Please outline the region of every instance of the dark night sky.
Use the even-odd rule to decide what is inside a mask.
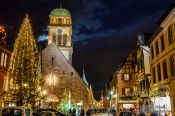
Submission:
[[[175,0],[62,0],[62,7],[67,9],[71,12],[73,23],[73,40],[74,44],[73,65],[80,74],[81,75],[83,65],[85,69],[87,77],[87,80],[92,84],[95,91],[95,95],[97,98],[100,94],[100,90],[111,77],[117,66],[121,61],[127,54],[135,42],[137,32],[152,32],[156,27],[156,23],[170,5],[175,4]],[[51,10],[60,6],[60,0],[1,0],[0,5],[0,24],[6,27],[7,32],[10,46],[12,46],[20,27],[20,25],[26,13],[28,13],[33,27],[33,31],[36,38],[45,39],[47,32],[47,25],[49,21],[49,17],[48,16]]]

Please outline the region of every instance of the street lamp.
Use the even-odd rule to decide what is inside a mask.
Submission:
[[[45,90],[43,90],[42,94],[45,96],[47,93],[47,91]]]
[[[107,100],[111,99],[109,98],[111,97],[107,97]]]
[[[112,90],[110,93],[112,97],[114,93],[114,92]]]
[[[24,83],[23,86],[26,87],[28,86],[27,83]]]
[[[109,94],[109,96],[108,100],[110,100],[109,103],[111,108],[112,104],[112,99],[114,94],[115,93],[111,90]]]

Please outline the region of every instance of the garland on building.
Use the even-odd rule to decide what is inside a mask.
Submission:
[[[36,43],[36,42],[33,35],[32,28],[27,14],[23,21],[16,40],[15,39],[14,49],[11,56],[8,72],[8,88],[9,92],[12,92],[14,96],[14,99],[17,100],[17,105],[20,105],[29,104],[32,106],[34,106],[38,97],[39,93],[38,89],[40,82],[40,75],[41,71],[40,62],[40,57]]]

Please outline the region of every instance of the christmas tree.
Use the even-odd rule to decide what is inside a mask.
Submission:
[[[71,98],[70,97],[70,90],[69,92],[66,88],[63,92],[63,95],[61,100],[57,107],[57,110],[64,113],[65,114],[71,113],[69,112],[71,108],[72,110],[74,108],[78,110],[78,106],[76,102]],[[70,103],[70,98],[71,100],[71,106]]]
[[[24,19],[20,29],[16,41],[15,39],[14,49],[12,53],[9,66],[8,73],[9,81],[8,79],[9,84],[9,88],[7,89],[13,93],[15,98],[17,101],[17,105],[24,105],[24,103],[30,104],[30,105],[34,106],[35,104],[36,98],[38,97],[39,91],[37,91],[38,86],[39,88],[40,80],[40,75],[41,71],[40,62],[40,57],[36,43],[36,42],[33,35],[32,28],[27,14],[26,17]]]
[[[89,106],[90,108],[94,108],[95,99],[94,98],[93,91],[91,85],[89,85],[88,90],[88,100]]]
[[[67,114],[69,113],[69,93],[66,89],[63,91],[63,95],[60,103],[59,103],[57,108],[59,111],[64,113]]]

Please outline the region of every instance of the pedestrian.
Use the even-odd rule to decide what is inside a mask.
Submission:
[[[85,114],[85,113],[84,109],[81,109],[81,111],[80,116],[84,116]]]
[[[87,112],[86,111],[86,116],[90,116],[91,114],[89,108]]]
[[[110,108],[108,106],[107,111],[107,112],[109,115],[110,116]]]
[[[76,116],[76,109],[74,107],[73,110],[71,114],[71,116]]]
[[[115,116],[116,116],[116,112],[115,109],[112,109],[112,115]]]
[[[71,107],[69,110],[69,115],[71,116],[72,112]]]

